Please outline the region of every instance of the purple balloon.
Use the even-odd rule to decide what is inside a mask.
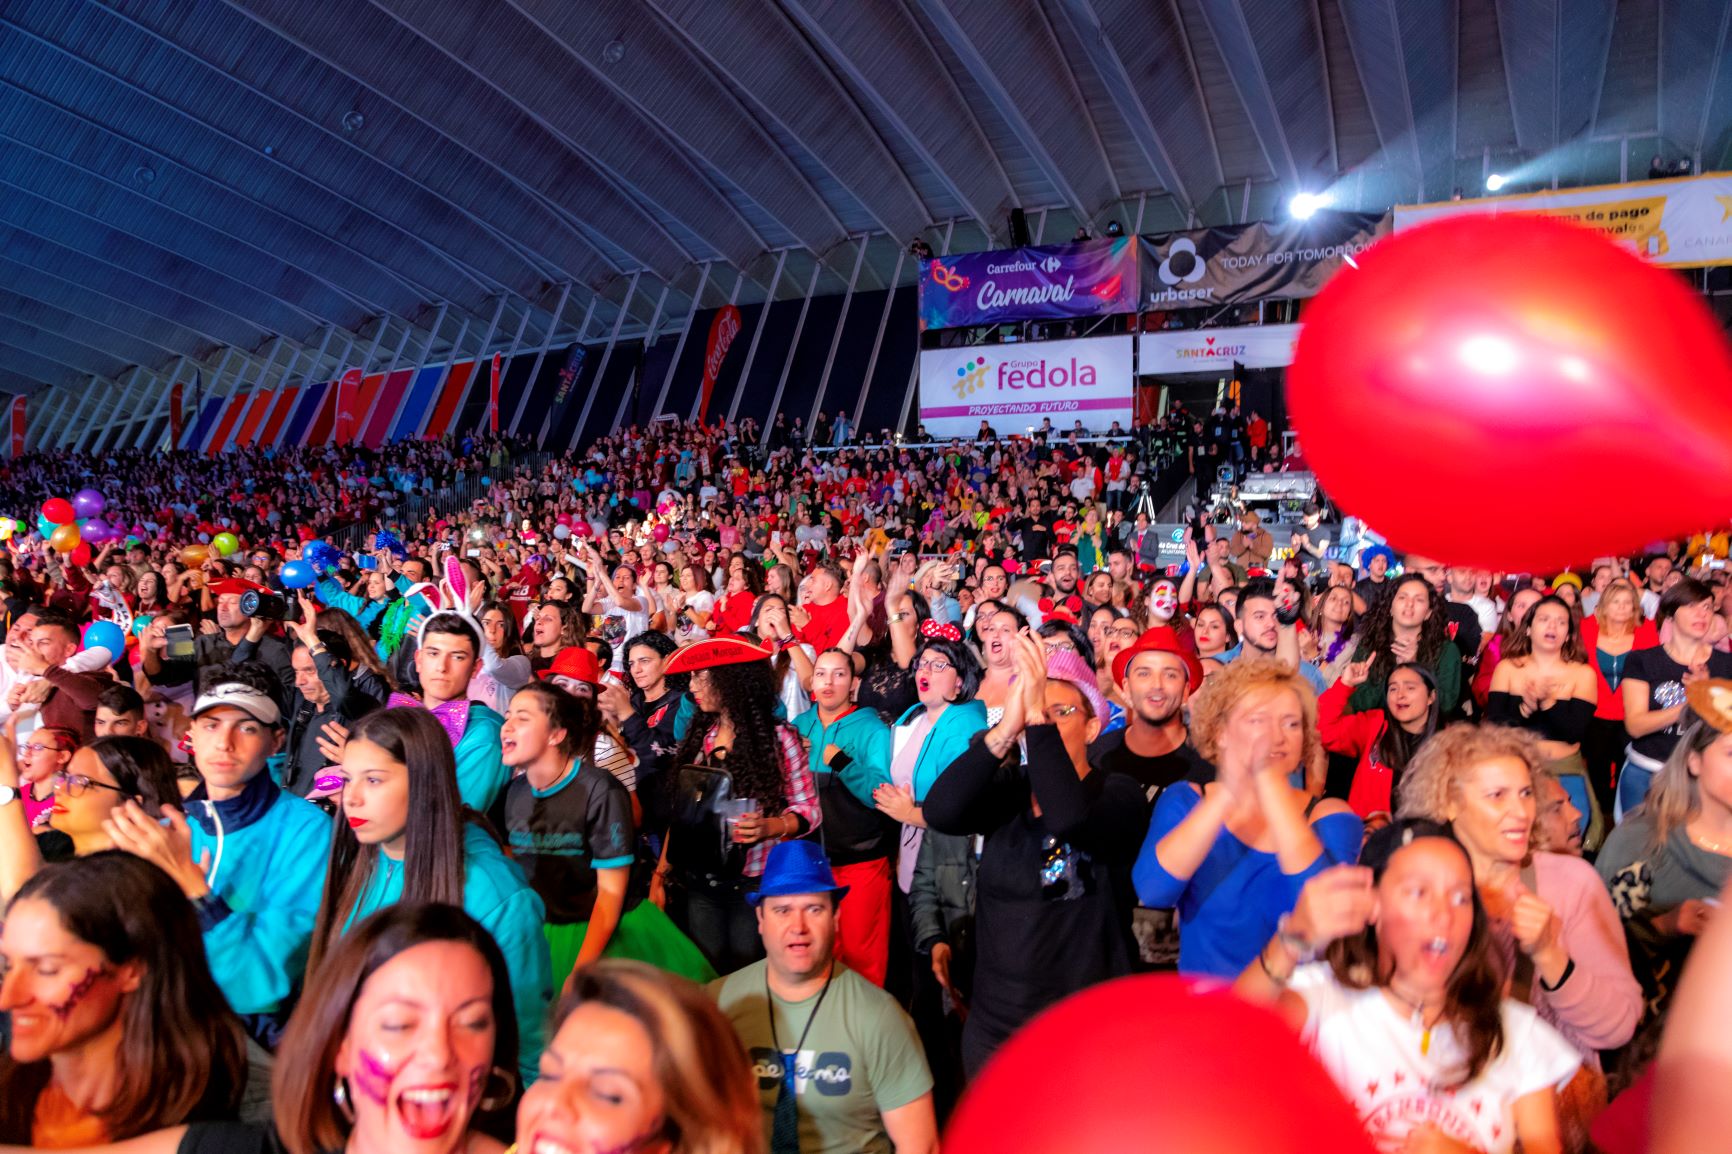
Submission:
[[[109,541],[117,535],[116,530],[100,517],[91,517],[84,525],[81,530],[82,539],[89,542],[99,544]]]
[[[105,500],[100,493],[92,489],[84,489],[76,493],[71,501],[78,518],[94,517],[103,512],[105,508]]]

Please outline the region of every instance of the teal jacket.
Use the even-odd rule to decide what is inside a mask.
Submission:
[[[464,826],[465,868],[463,906],[494,938],[503,953],[510,978],[519,1030],[518,1068],[525,1086],[535,1079],[544,1040],[544,1019],[553,995],[549,946],[543,932],[546,907],[519,869],[484,829],[471,821]],[[360,896],[345,929],[372,913],[402,900],[404,864],[381,853],[366,889]]]
[[[319,580],[315,587],[319,600],[327,606],[347,613],[359,623],[364,631],[371,633],[375,622],[389,607],[389,600],[371,600],[361,595],[347,592],[335,579],[327,577]]]
[[[302,980],[323,886],[332,830],[331,820],[319,806],[281,790],[267,772],[260,772],[235,800],[214,803],[214,816],[197,795],[187,804],[193,861],[210,854],[213,898],[200,911],[204,943],[212,973],[234,1011],[243,1016],[278,1017]]]
[[[874,808],[874,791],[880,786],[891,782],[892,735],[890,727],[884,724],[874,709],[857,707],[826,727],[822,724],[818,708],[814,706],[795,718],[792,725],[808,745],[809,766],[814,777],[831,773],[823,758],[825,748],[833,743],[852,760],[837,776],[852,795],[868,808]]]
[[[988,728],[986,706],[977,699],[948,705],[929,731],[918,754],[913,777],[914,800],[918,804],[924,801],[927,792],[938,777],[966,749],[972,737]],[[897,727],[911,723],[926,707],[918,703],[898,718]]]
[[[487,814],[511,778],[503,762],[500,734],[504,719],[496,711],[478,702],[471,702],[463,737],[455,748],[457,784],[462,802],[478,813]]]

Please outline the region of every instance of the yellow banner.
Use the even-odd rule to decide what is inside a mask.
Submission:
[[[1600,229],[1654,262],[1671,268],[1732,264],[1732,173],[1713,173],[1691,177],[1473,199],[1393,208],[1394,227],[1397,232],[1439,218],[1469,213],[1525,213],[1556,217]]]

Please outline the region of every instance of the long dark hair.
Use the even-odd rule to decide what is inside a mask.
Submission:
[[[121,1031],[114,1096],[100,1115],[110,1140],[120,1140],[185,1122],[232,1118],[246,1081],[245,1033],[211,974],[194,911],[179,887],[157,866],[126,852],[110,850],[46,865],[19,889],[8,909],[27,899],[52,906],[67,932],[101,951],[110,965],[140,964],[139,986],[120,1007]],[[0,1141],[21,1145],[30,1142],[36,1103],[53,1076],[50,1060],[18,1065],[0,1049]]]
[[[1580,635],[1580,622],[1576,609],[1555,594],[1548,594],[1536,601],[1523,616],[1519,626],[1501,646],[1500,659],[1525,658],[1532,654],[1532,628],[1537,611],[1545,605],[1555,605],[1565,612],[1567,621],[1566,632],[1560,655],[1564,663],[1587,664],[1590,658]]]
[[[501,645],[496,651],[499,658],[503,659],[523,653],[521,631],[514,613],[507,603],[491,599],[482,602],[476,615],[477,622],[482,621],[489,612],[497,611],[501,613],[504,620],[504,634]]]
[[[1366,616],[1362,632],[1363,638],[1355,652],[1355,660],[1373,659],[1368,679],[1374,682],[1385,682],[1396,664],[1391,648],[1394,638],[1392,605],[1404,586],[1416,582],[1423,586],[1428,599],[1427,615],[1421,626],[1414,660],[1429,667],[1435,665],[1444,644],[1448,641],[1447,618],[1440,595],[1426,578],[1415,572],[1398,577],[1391,585],[1388,593],[1378,598]]]
[[[1502,1048],[1504,1039],[1501,1014],[1505,977],[1501,956],[1490,933],[1486,912],[1476,886],[1470,884],[1473,906],[1472,924],[1465,952],[1447,981],[1443,1020],[1453,1026],[1464,1043],[1465,1057],[1450,1086],[1457,1089],[1476,1079]],[[1381,964],[1376,923],[1371,923],[1361,933],[1332,941],[1324,954],[1338,983],[1351,989],[1364,990],[1386,986],[1392,976]],[[1422,837],[1448,841],[1462,854],[1472,878],[1471,858],[1448,826],[1425,818],[1402,818],[1369,837],[1360,862],[1372,867],[1375,882],[1380,882],[1389,863],[1399,851]]]
[[[593,763],[596,738],[603,729],[603,719],[599,708],[593,699],[580,697],[548,681],[536,680],[521,687],[512,697],[513,703],[526,695],[538,699],[552,726],[565,731],[566,737],[557,747],[566,760],[580,757]]]
[[[95,740],[86,748],[97,756],[102,765],[125,795],[137,799],[151,818],[158,818],[163,804],[178,806],[182,804],[175,768],[163,747],[153,740],[131,736],[109,736]]]
[[[357,721],[347,741],[373,743],[406,767],[408,782],[408,815],[403,863],[403,891],[400,902],[440,902],[460,906],[463,900],[464,864],[463,841],[464,808],[457,789],[455,759],[449,737],[430,712],[416,707],[398,707],[375,712]],[[312,942],[308,970],[312,973],[343,934],[359,900],[371,883],[381,851],[378,845],[362,846],[346,822],[336,823]]]
[[[778,700],[777,687],[769,661],[754,661],[713,667],[705,671],[734,727],[734,747],[728,750],[724,765],[734,782],[734,797],[759,799],[766,814],[780,813],[788,806],[778,736],[779,721],[773,716]],[[710,731],[720,721],[720,714],[696,712],[679,751],[676,764],[689,765],[702,761],[703,742]]]
[[[1417,734],[1410,733],[1389,713],[1387,705],[1387,685],[1383,707],[1385,724],[1372,753],[1377,761],[1392,770],[1391,797],[1397,797],[1401,775],[1416,750],[1436,732],[1440,721],[1441,705],[1435,674],[1427,667],[1417,662],[1407,662],[1395,667],[1390,673],[1408,669],[1417,675],[1430,693],[1432,698],[1423,729]]]
[[[404,901],[380,910],[359,923],[334,944],[321,966],[310,970],[308,987],[287,1027],[273,1072],[272,1106],[282,1144],[292,1154],[311,1154],[344,1148],[350,1126],[334,1105],[336,1055],[346,1036],[354,1006],[367,980],[391,959],[421,944],[451,942],[471,946],[485,961],[494,981],[491,1002],[495,1028],[493,1065],[515,1071],[518,1053],[517,1021],[508,971],[497,942],[476,920],[455,905]]]

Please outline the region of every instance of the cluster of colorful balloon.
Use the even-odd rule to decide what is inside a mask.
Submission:
[[[92,558],[91,545],[103,544],[120,536],[120,531],[111,526],[100,516],[106,506],[105,498],[92,488],[78,491],[70,500],[57,497],[46,500],[39,513],[36,529],[55,551],[66,556],[74,565],[88,565]],[[9,539],[21,525],[9,518],[0,523],[4,531],[0,540]]]

